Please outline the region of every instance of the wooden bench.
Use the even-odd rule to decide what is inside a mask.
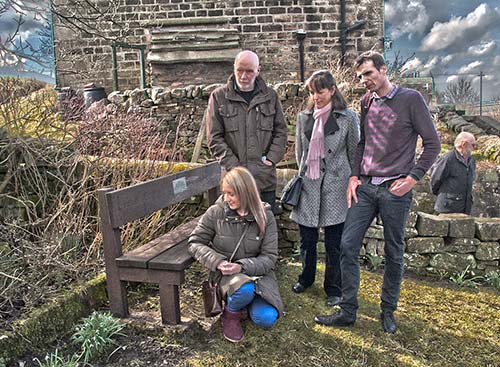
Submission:
[[[126,282],[142,282],[159,284],[160,305],[162,322],[168,324],[179,324],[181,320],[179,298],[179,287],[184,281],[184,272],[193,261],[187,250],[187,240],[198,221],[197,217],[174,230],[135,249],[123,254],[121,235],[121,227],[128,223],[145,217],[159,210],[188,199],[193,196],[207,192],[209,204],[214,203],[219,194],[220,166],[216,161],[199,167],[155,179],[117,190],[107,188],[98,190],[101,228],[103,236],[105,264],[107,277],[107,288],[111,311],[115,316],[124,317],[128,316],[128,306],[126,290]]]

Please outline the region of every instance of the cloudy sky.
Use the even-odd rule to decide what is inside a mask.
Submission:
[[[397,50],[405,60],[415,54],[406,64],[407,71],[420,71],[420,76],[434,74],[438,89],[446,88],[446,82],[452,82],[462,77],[472,80],[475,87],[479,90],[479,73],[483,71],[483,95],[486,100],[500,95],[500,2],[496,0],[385,0],[385,37],[392,39],[392,48],[385,53],[389,60],[393,59]]]
[[[385,53],[390,61],[397,51],[405,59],[415,54],[407,63],[406,68],[409,72],[420,71],[420,76],[434,74],[438,89],[444,89],[447,82],[454,82],[460,77],[470,78],[478,89],[478,75],[481,70],[485,74],[483,81],[485,100],[500,95],[500,1],[496,0],[385,0],[385,37],[392,39],[392,48]],[[47,66],[42,70],[32,62],[24,60],[29,65],[20,67],[19,60],[2,50],[6,40],[16,31],[18,15],[23,14],[23,22],[14,41],[30,45],[36,49],[39,45],[39,29],[47,24],[47,15],[42,12],[47,8],[45,0],[10,0],[20,6],[10,8],[0,15],[0,74],[19,74],[25,76],[33,76],[25,73],[31,69],[43,72],[48,79],[53,78],[53,69]]]
[[[18,75],[28,77],[35,77],[49,81],[53,81],[53,70],[50,59],[44,54],[40,59],[41,63],[34,62],[34,54],[39,54],[40,45],[40,34],[43,28],[48,25],[48,17],[46,0],[11,0],[9,6],[5,8],[3,13],[0,13],[0,75]],[[5,51],[6,48],[10,49],[14,48],[13,43],[18,50],[24,55],[17,57],[10,53]],[[44,47],[44,51],[51,52],[51,51]]]

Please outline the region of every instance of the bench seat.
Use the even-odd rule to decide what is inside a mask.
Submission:
[[[181,271],[189,267],[193,260],[187,251],[187,241],[190,234],[196,226],[200,217],[196,217],[173,230],[117,258],[116,261],[118,267],[168,270],[177,271]]]
[[[190,235],[198,223],[199,217],[195,218],[171,231],[133,250],[123,253],[122,229],[126,224],[143,218],[155,212],[206,192],[209,205],[213,204],[219,195],[220,167],[216,161],[187,170],[171,174],[116,190],[105,188],[99,190],[99,202],[101,230],[103,236],[104,252],[107,280],[107,288],[111,311],[115,316],[124,317],[128,316],[127,282],[138,282],[155,283],[159,285],[160,307],[162,322],[166,324],[177,324],[181,323],[179,292],[179,286],[183,284],[186,270],[194,260],[189,254],[187,242]]]

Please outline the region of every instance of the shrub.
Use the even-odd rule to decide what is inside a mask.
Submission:
[[[495,288],[500,290],[500,272],[498,271],[491,271],[486,274],[485,279],[487,284]]]
[[[367,261],[371,270],[374,271],[375,271],[382,267],[384,263],[384,257],[376,255],[368,254],[367,255],[366,253],[365,258]]]
[[[473,272],[469,271],[470,265],[463,270],[464,271],[454,273],[450,277],[450,281],[455,284],[461,287],[465,287],[476,288],[480,283],[480,281],[484,279],[482,276],[475,276]]]
[[[117,336],[126,336],[121,332],[126,325],[120,320],[115,318],[109,313],[102,313],[94,312],[88,317],[83,319],[82,323],[77,326],[76,331],[72,338],[77,343],[81,345],[81,354],[79,355],[79,359],[83,358],[83,363],[87,363],[92,360],[102,357],[113,345],[117,345],[116,341],[113,338]]]
[[[37,357],[33,361],[37,362],[39,367],[78,367],[78,359],[76,355],[71,356],[66,359],[58,354],[58,349],[53,353],[46,355],[42,363]]]

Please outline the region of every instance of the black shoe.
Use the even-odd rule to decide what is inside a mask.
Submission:
[[[326,305],[330,307],[336,306],[340,304],[341,300],[341,297],[335,296],[327,296],[326,301]]]
[[[349,315],[342,311],[336,313],[331,315],[319,315],[315,316],[314,320],[317,324],[329,326],[349,326],[355,324],[356,317]]]
[[[384,332],[389,333],[395,333],[397,329],[397,328],[393,313],[392,311],[383,311],[380,316],[381,317],[381,321]]]
[[[297,283],[293,285],[292,290],[295,293],[301,293],[305,291],[306,289],[306,287],[299,282],[297,282]]]

